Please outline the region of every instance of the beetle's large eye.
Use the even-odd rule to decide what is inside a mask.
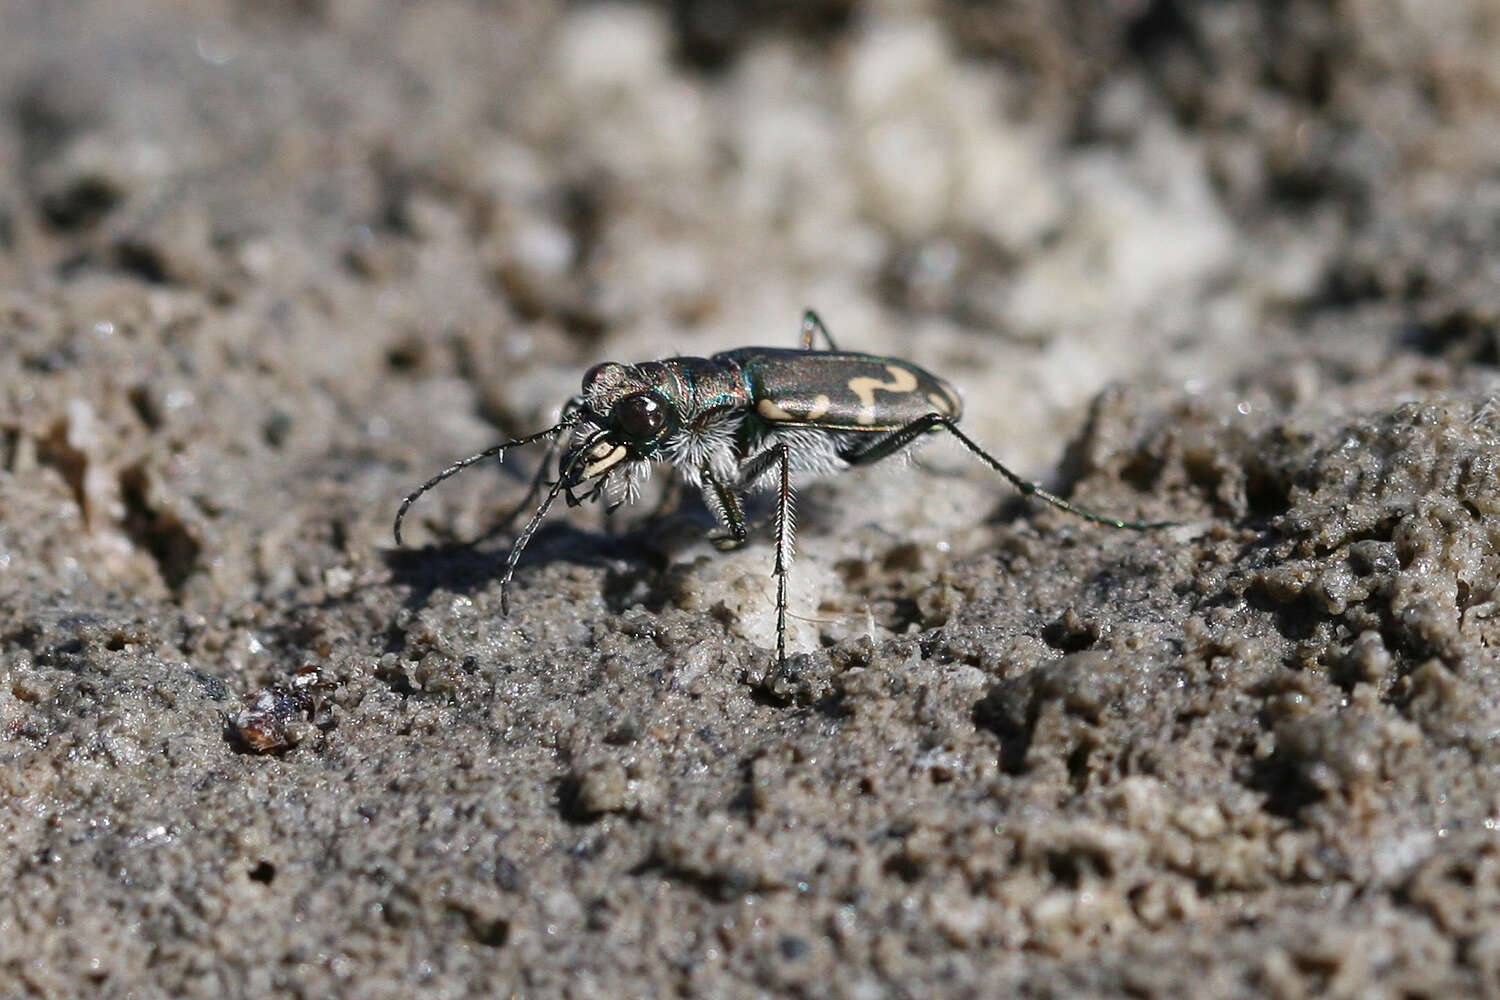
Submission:
[[[612,425],[624,435],[637,440],[649,440],[660,432],[666,421],[665,407],[653,394],[644,392],[626,396],[614,405],[611,416]]]

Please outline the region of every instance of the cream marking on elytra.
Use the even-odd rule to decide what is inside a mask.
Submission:
[[[814,397],[812,404],[804,414],[793,414],[771,399],[764,399],[758,402],[756,408],[758,414],[764,418],[773,422],[815,422],[827,414],[832,404],[831,398],[826,394],[821,393]]]
[[[888,383],[872,377],[861,377],[851,378],[847,383],[849,390],[859,398],[862,405],[855,421],[862,425],[872,425],[876,423],[877,412],[874,393],[878,390],[895,393],[908,393],[917,388],[918,383],[916,378],[910,371],[887,364],[886,369],[891,375],[893,380]]]
[[[758,414],[768,420],[775,422],[787,422],[797,419],[794,415],[784,409],[771,399],[762,399],[757,404],[756,409]]]

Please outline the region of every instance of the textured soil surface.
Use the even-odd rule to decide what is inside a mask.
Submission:
[[[613,5],[312,0],[0,1],[0,958],[0,997],[1383,997],[1500,995],[1500,179],[1500,8],[1493,3],[788,3]],[[759,687],[775,641],[766,504],[747,547],[719,554],[701,501],[642,502],[607,521],[592,507],[556,512],[526,550],[502,617],[499,580],[536,453],[474,468],[421,500],[397,551],[389,527],[402,496],[453,459],[551,423],[589,365],[794,342],[805,305],[818,306],[843,346],[912,358],[965,390],[965,427],[1006,461],[1095,511],[1178,523],[1148,532],[1112,531],[1022,499],[952,443],[800,490],[790,668]]]

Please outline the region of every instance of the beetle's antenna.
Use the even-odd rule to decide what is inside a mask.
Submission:
[[[508,587],[518,563],[520,556],[563,488],[574,465],[583,458],[586,452],[580,450],[566,466],[560,468],[558,478],[550,487],[546,495],[513,544],[507,558],[505,571],[500,581],[502,614],[508,615]]]
[[[500,519],[493,530],[485,534],[486,539],[509,529],[524,511],[533,510],[537,500],[541,495],[547,477],[547,473],[563,443],[562,438],[558,437],[549,442],[533,476],[527,491],[523,498]]]
[[[493,456],[502,456],[507,449],[525,445],[554,436],[579,421],[579,413],[566,413],[561,421],[546,430],[527,436],[498,444],[456,462],[425,482],[402,501],[394,521],[393,532],[396,544],[402,545],[401,527],[405,516],[414,502],[437,485],[466,468]]]

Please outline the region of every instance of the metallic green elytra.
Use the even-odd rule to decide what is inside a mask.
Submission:
[[[603,498],[610,509],[635,498],[653,463],[666,463],[698,490],[724,533],[717,541],[735,547],[749,536],[741,497],[760,490],[775,492],[775,576],[777,580],[777,668],[785,667],[786,582],[793,549],[794,522],[792,504],[794,482],[871,464],[909,450],[933,433],[946,432],[1020,491],[1086,520],[1117,528],[1144,530],[1171,523],[1111,519],[1078,507],[1012,472],[957,427],[963,405],[949,382],[906,360],[839,350],[818,315],[809,309],[803,316],[801,349],[747,347],[706,358],[680,357],[634,364],[602,363],[585,374],[581,392],[563,407],[560,421],[541,432],[501,443],[450,465],[407,496],[396,513],[394,535],[399,546],[404,515],[421,495],[466,467],[520,445],[544,441],[549,444],[522,509],[547,491],[512,544],[500,585],[502,610],[508,610],[508,588],[523,550],[560,494],[570,506]],[[828,349],[813,349],[820,336]]]
[[[770,423],[845,431],[887,432],[934,413],[958,420],[963,407],[957,391],[946,381],[909,362],[899,359],[853,352],[758,348],[744,348],[716,354],[713,360],[739,365],[748,379],[755,417]]]

